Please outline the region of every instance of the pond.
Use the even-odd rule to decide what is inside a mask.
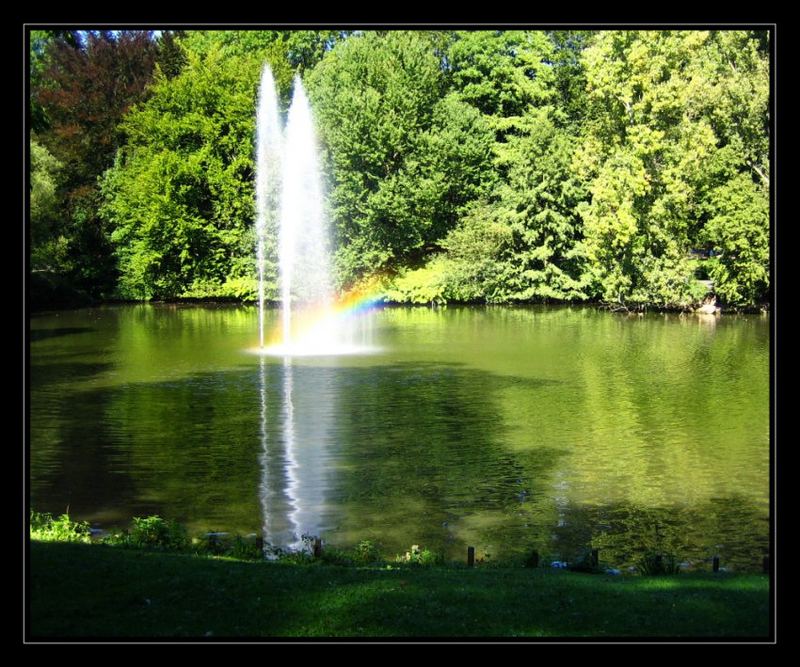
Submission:
[[[758,570],[769,546],[769,316],[620,315],[589,308],[543,307],[383,308],[366,315],[375,347],[371,354],[284,359],[252,353],[258,338],[257,309],[243,306],[134,305],[35,314],[30,321],[30,500],[32,508],[88,521],[101,528],[127,525],[132,517],[155,514],[184,523],[192,534],[210,530],[263,534],[270,543],[288,545],[306,535],[320,535],[327,544],[348,547],[370,539],[387,555],[401,554],[415,544],[463,561],[468,544],[483,561],[521,560],[534,548],[546,559],[575,560],[590,547],[600,548],[603,563],[628,568],[646,552],[663,551],[704,570],[715,553],[730,570]],[[267,326],[277,326],[279,311],[269,311]]]

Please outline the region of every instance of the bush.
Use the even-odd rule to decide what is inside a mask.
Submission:
[[[216,533],[205,535],[199,538],[192,539],[192,543],[196,552],[200,554],[207,554],[227,556],[232,558],[246,560],[256,560],[264,558],[264,553],[255,540],[237,535],[231,536]]]
[[[396,557],[396,562],[428,566],[438,564],[442,564],[444,561],[443,555],[435,553],[427,549],[420,549],[419,545],[412,545],[409,551],[406,551],[404,555]]]
[[[425,267],[404,272],[396,277],[385,291],[385,299],[390,302],[401,303],[444,305],[446,301],[444,294],[444,281],[443,264],[434,260]]]
[[[91,543],[91,531],[88,522],[73,522],[66,513],[54,519],[50,513],[40,513],[30,510],[30,537],[35,540],[46,541],[75,542]]]
[[[257,281],[254,276],[247,277],[227,277],[224,282],[200,279],[196,279],[191,286],[180,294],[180,298],[191,299],[219,299],[224,300],[257,301]],[[274,282],[269,282],[266,286],[267,294],[274,294],[277,290]]]
[[[678,574],[680,570],[679,562],[675,555],[649,552],[637,561],[637,568],[640,573],[644,575],[667,575]]]
[[[189,544],[185,529],[175,521],[169,521],[157,516],[144,517],[133,517],[133,525],[127,534],[118,535],[111,539],[110,542],[133,548],[146,548],[175,551],[187,549]]]
[[[368,540],[363,540],[354,548],[353,553],[355,562],[361,564],[369,564],[381,562],[382,559],[378,547],[372,542]]]

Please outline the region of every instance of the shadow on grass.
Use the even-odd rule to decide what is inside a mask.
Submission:
[[[620,637],[746,638],[766,640],[769,630],[769,586],[766,576],[686,575],[664,578],[621,578],[539,570],[464,569],[446,568],[384,570],[235,562],[87,545],[32,543],[29,580],[30,622],[28,630],[31,639],[67,637],[445,637]]]

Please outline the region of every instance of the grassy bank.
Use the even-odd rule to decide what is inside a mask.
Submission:
[[[31,639],[70,637],[220,638],[227,637],[733,637],[767,638],[769,613],[769,583],[766,575],[683,575],[658,577],[593,575],[547,569],[435,567],[366,568],[241,561],[95,545],[31,541],[28,575],[29,635]]]

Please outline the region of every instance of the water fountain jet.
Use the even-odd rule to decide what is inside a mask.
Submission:
[[[299,76],[295,76],[293,94],[284,133],[279,127],[276,88],[269,68],[266,64],[262,75],[258,109],[256,186],[258,215],[256,225],[258,244],[259,353],[286,357],[361,354],[374,351],[368,338],[373,326],[362,317],[355,320],[352,315],[361,313],[376,300],[374,293],[360,292],[337,300],[332,279],[331,236],[325,209],[319,155],[311,107]],[[282,309],[280,327],[267,347],[264,342],[264,273],[267,233],[278,227],[279,287]]]
[[[264,349],[264,306],[265,296],[264,277],[266,258],[267,233],[274,230],[278,209],[281,168],[282,136],[279,118],[276,88],[270,67],[266,63],[262,71],[257,108],[256,159],[256,207],[257,213],[256,226],[259,321],[259,347]]]

